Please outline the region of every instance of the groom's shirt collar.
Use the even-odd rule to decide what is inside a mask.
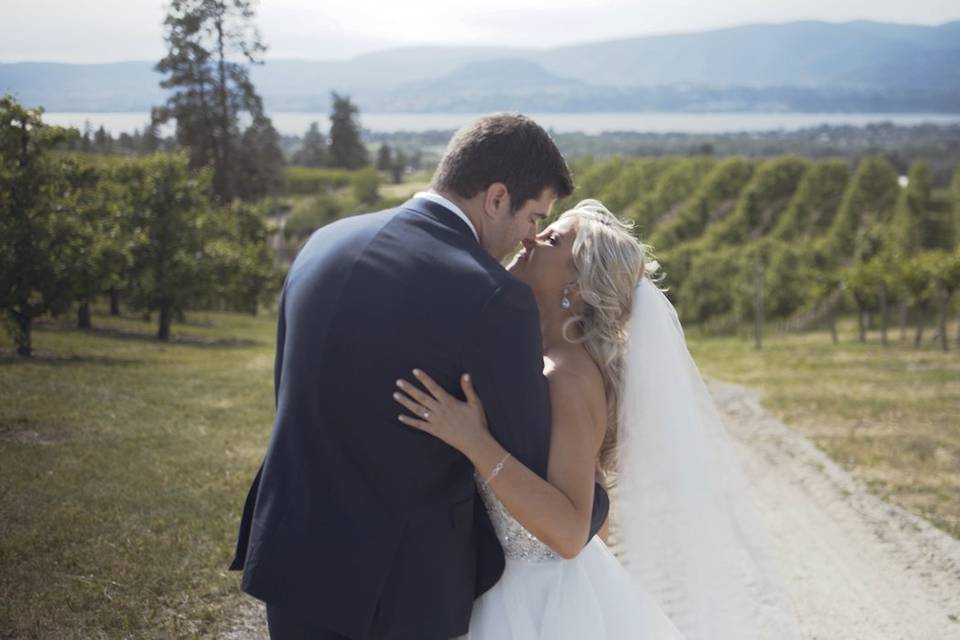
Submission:
[[[413,197],[426,199],[441,205],[448,209],[463,220],[468,226],[479,243],[479,235],[474,225],[462,209],[448,199],[437,193],[430,191],[421,191],[416,193]]]

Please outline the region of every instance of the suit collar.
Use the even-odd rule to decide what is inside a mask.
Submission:
[[[479,243],[477,234],[472,225],[446,206],[428,198],[415,196],[403,204],[402,208],[415,211],[436,220],[442,224],[464,234],[472,240]]]

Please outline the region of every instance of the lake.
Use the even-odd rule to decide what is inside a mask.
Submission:
[[[529,114],[544,126],[558,132],[580,132],[594,134],[606,131],[623,131],[661,133],[677,132],[688,133],[720,133],[745,131],[795,130],[824,124],[861,126],[872,123],[891,122],[900,125],[933,124],[960,124],[960,114],[884,113],[651,113],[533,113]],[[403,131],[453,130],[483,114],[449,113],[361,113],[360,122],[367,129],[380,132]],[[70,112],[51,112],[44,114],[45,121],[52,124],[82,128],[88,120],[95,129],[102,125],[114,135],[143,128],[149,117],[147,112],[90,113]],[[327,113],[275,112],[270,114],[275,126],[282,135],[302,135],[315,120],[325,129],[329,122]]]

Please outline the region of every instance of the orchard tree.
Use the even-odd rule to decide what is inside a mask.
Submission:
[[[131,250],[131,304],[148,312],[157,311],[159,315],[158,340],[169,340],[171,324],[175,314],[182,314],[187,304],[206,285],[205,272],[203,219],[208,210],[209,171],[191,172],[187,158],[181,155],[155,156],[127,163],[118,174],[127,189],[127,211],[134,234]]]
[[[74,210],[77,224],[75,235],[69,240],[75,246],[73,263],[71,269],[74,281],[72,287],[78,304],[77,313],[77,326],[81,329],[92,328],[91,305],[96,296],[105,291],[110,294],[111,313],[119,316],[118,299],[120,290],[124,287],[130,265],[128,224],[123,214],[122,191],[114,176],[114,162],[86,162],[77,173],[78,196]]]
[[[81,199],[82,179],[77,179],[80,171],[76,161],[50,151],[56,147],[79,137],[79,131],[45,125],[42,120],[43,109],[25,108],[8,95],[0,100],[0,307],[20,356],[30,356],[32,352],[32,324],[34,319],[48,312],[59,313],[67,310],[73,300],[71,265],[78,251],[83,251],[86,238],[80,231],[74,212],[77,201]]]
[[[260,302],[278,292],[283,275],[273,258],[268,241],[268,230],[265,221],[264,207],[235,201],[231,207],[211,209],[202,219],[205,263],[201,272],[203,285],[197,293],[196,301],[200,306],[222,308],[256,315]]]

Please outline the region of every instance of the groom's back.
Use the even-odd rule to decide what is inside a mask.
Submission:
[[[281,299],[277,352],[277,416],[251,516],[246,562],[244,589],[269,603],[305,611],[321,626],[355,637],[435,638],[446,638],[464,632],[475,592],[489,587],[502,569],[502,555],[474,490],[472,465],[453,448],[396,420],[402,408],[392,400],[395,381],[419,367],[457,394],[459,375],[469,368],[482,396],[493,367],[505,367],[527,383],[497,382],[526,397],[507,399],[510,415],[523,429],[499,419],[501,392],[485,394],[492,423],[517,437],[512,450],[535,470],[545,471],[549,434],[549,410],[545,382],[539,374],[540,333],[532,293],[482,250],[469,227],[452,212],[426,199],[414,199],[398,209],[344,220],[315,232],[292,265]],[[515,340],[499,339],[497,333],[513,328]]]

